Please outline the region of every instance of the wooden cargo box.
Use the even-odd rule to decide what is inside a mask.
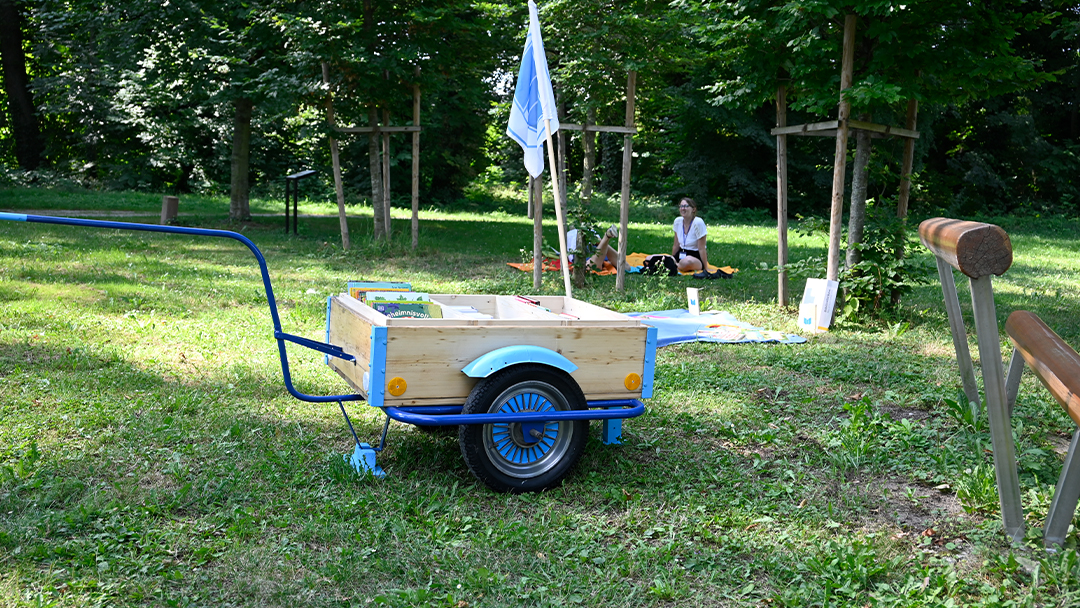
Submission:
[[[525,303],[515,296],[432,294],[432,302],[442,305],[442,319],[389,318],[356,299],[344,294],[330,298],[328,306],[327,340],[357,358],[354,363],[331,357],[327,363],[374,406],[462,405],[478,379],[465,374],[462,369],[481,356],[507,346],[530,345],[556,352],[578,367],[571,374],[589,400],[651,398],[655,347],[655,330],[628,316],[564,296],[528,296],[540,306]],[[477,313],[460,313],[461,307],[472,307]]]

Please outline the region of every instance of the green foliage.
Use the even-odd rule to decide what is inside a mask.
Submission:
[[[873,319],[894,318],[899,309],[901,297],[911,293],[916,287],[932,283],[936,275],[925,255],[897,257],[897,251],[903,251],[908,242],[906,222],[895,217],[888,204],[884,205],[868,200],[866,225],[864,231],[864,242],[854,245],[860,251],[862,259],[854,265],[841,267],[838,277],[839,288],[843,293],[843,308],[837,313],[837,320],[862,321]],[[819,256],[811,256],[788,264],[784,268],[792,277],[824,277],[826,258]],[[799,235],[828,238],[828,223],[817,217],[804,218],[800,217],[794,229]]]
[[[595,429],[580,464],[561,488],[531,496],[493,495],[468,475],[456,442],[393,423],[380,463],[390,474],[382,481],[358,477],[341,460],[353,441],[336,407],[297,401],[286,393],[258,272],[245,248],[207,239],[0,222],[0,563],[0,605],[248,606],[276,605],[663,606],[675,604],[940,606],[1067,605],[1077,600],[1076,533],[1058,555],[1043,554],[1037,536],[1061,460],[1051,447],[1076,426],[1030,373],[1022,380],[1013,427],[1031,533],[1027,554],[1038,556],[1039,576],[1022,567],[1003,536],[987,483],[989,435],[949,412],[959,383],[937,285],[915,287],[898,313],[903,323],[846,325],[796,346],[687,344],[657,351],[656,391],[644,416],[624,422],[622,446],[603,446]],[[533,229],[522,202],[499,190],[485,202],[477,189],[466,212],[423,212],[420,249],[412,251],[405,217],[397,217],[392,241],[372,244],[370,212],[350,217],[355,250],[340,251],[335,205],[303,200],[299,235],[284,234],[279,217],[259,217],[241,228],[266,254],[285,332],[317,339],[325,334],[325,302],[348,279],[408,280],[425,292],[532,294],[532,276],[505,267]],[[710,306],[771,329],[793,331],[792,312],[775,306],[775,275],[751,269],[772,254],[769,225],[710,225],[710,238],[741,271],[731,281],[626,276],[626,292],[616,292],[615,277],[593,277],[577,298],[623,312],[684,307],[686,286],[699,287]],[[1024,304],[1076,342],[1077,289],[1076,221],[1002,218],[1016,250],[1032,260],[995,279],[1001,314]],[[144,194],[81,193],[0,189],[0,209],[118,209],[154,217],[161,201]],[[316,353],[290,347],[290,369],[299,390],[320,394],[349,390]],[[646,250],[670,245],[670,224],[651,221],[654,202],[634,200],[629,239]],[[362,441],[377,441],[385,417],[364,404],[346,405]],[[201,216],[181,218],[202,228],[227,227],[223,199],[191,199]],[[793,234],[792,251],[820,255],[821,240]],[[547,274],[540,293],[560,294],[561,278]],[[277,203],[255,201],[256,209],[280,214]],[[556,232],[549,210],[543,228],[548,239]]]

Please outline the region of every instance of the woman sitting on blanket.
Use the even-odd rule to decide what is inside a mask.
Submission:
[[[644,262],[646,269],[658,269],[658,264],[664,264],[672,275],[682,272],[690,272],[702,270],[707,272],[708,266],[706,243],[707,230],[704,221],[696,216],[697,210],[696,202],[689,198],[685,197],[679,200],[679,216],[673,222],[674,239],[671,257],[660,255],[652,255],[647,257]]]
[[[614,266],[619,255],[608,243],[613,239],[617,239],[618,231],[615,226],[610,226],[595,247],[596,251],[586,261],[586,268],[592,267],[603,271],[605,259]],[[566,232],[567,252],[572,252],[578,250],[578,237],[582,232],[576,228]],[[592,250],[590,241],[582,242],[581,252],[586,254]],[[574,260],[574,253],[568,254],[571,264]],[[594,232],[590,236],[596,236]]]

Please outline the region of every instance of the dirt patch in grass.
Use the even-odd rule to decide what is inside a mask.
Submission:
[[[935,527],[945,520],[967,516],[951,489],[938,490],[931,487],[894,480],[876,480],[869,483],[871,491],[883,497],[881,506],[877,510],[876,519],[897,525],[906,531],[922,532]]]
[[[918,421],[930,418],[931,414],[928,412],[919,408],[905,407],[893,404],[882,404],[878,406],[878,411],[882,414],[889,416],[893,421],[910,420]]]

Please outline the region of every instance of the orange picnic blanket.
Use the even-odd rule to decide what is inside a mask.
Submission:
[[[629,267],[642,266],[646,257],[654,254],[632,253],[626,255],[626,262]],[[542,262],[542,271],[557,271],[561,269],[560,260],[556,259],[548,259],[544,258]],[[603,270],[590,269],[591,272],[598,275],[611,275],[616,273],[615,267],[610,263],[605,261]],[[533,262],[525,263],[508,263],[509,266],[516,268],[522,271],[529,272],[533,272]],[[708,272],[714,272],[718,269],[730,274],[738,273],[738,269],[728,266],[717,267],[709,263],[708,268]],[[694,271],[680,273],[686,275],[694,274]]]
[[[652,254],[632,253],[626,255],[626,262],[629,267],[642,266],[646,257],[650,255],[659,255],[657,254]],[[707,270],[711,273],[719,269],[729,274],[734,274],[739,270],[728,266],[719,267],[709,264]],[[686,272],[681,272],[682,275],[692,275],[697,271],[688,271]]]
[[[550,259],[544,258],[542,261],[542,271],[557,271],[561,270],[561,262],[557,259]],[[598,270],[594,268],[589,269],[591,273],[603,276],[616,274],[616,268],[610,263],[605,261],[603,270]],[[510,266],[525,272],[533,272],[533,261],[525,263],[506,263]]]

